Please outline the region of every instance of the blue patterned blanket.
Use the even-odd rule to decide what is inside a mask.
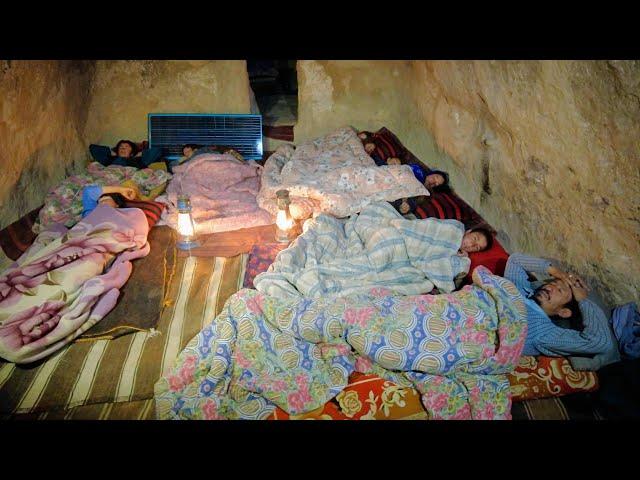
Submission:
[[[432,419],[510,419],[511,396],[507,374],[517,366],[526,334],[526,319],[523,299],[512,283],[479,266],[473,273],[474,284],[452,294],[409,296],[393,296],[385,289],[374,289],[367,295],[356,295],[334,299],[277,299],[246,288],[232,296],[212,323],[189,342],[172,369],[164,374],[154,387],[158,419],[264,419],[278,406],[290,414],[301,414],[320,407],[343,390],[353,370],[376,374],[402,385],[413,386],[421,392],[423,404]]]

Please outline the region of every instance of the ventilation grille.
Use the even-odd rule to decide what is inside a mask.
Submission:
[[[227,146],[234,148],[248,160],[260,160],[263,154],[262,135],[262,115],[238,114],[164,114],[150,113],[148,119],[149,147],[162,147],[164,156],[169,159],[176,159],[182,157],[182,145],[188,144]]]

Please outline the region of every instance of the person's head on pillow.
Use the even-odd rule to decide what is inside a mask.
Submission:
[[[125,158],[129,158],[134,157],[137,153],[138,148],[136,144],[129,140],[120,140],[113,149],[118,157]]]
[[[114,208],[121,208],[125,207],[126,203],[125,197],[119,193],[106,193],[99,197],[98,203],[110,206]]]
[[[182,150],[183,156],[188,157],[189,157],[194,154],[197,149],[201,148],[201,146],[196,144],[187,144],[183,145]]]
[[[534,291],[532,298],[554,322],[567,324],[568,328],[580,331],[584,330],[584,326],[579,306],[578,301],[586,298],[586,285],[581,278],[573,275],[568,276],[561,278],[554,278],[544,283]]]
[[[450,190],[449,185],[449,176],[446,172],[438,170],[431,170],[427,175],[424,183],[428,190],[438,192],[446,192]]]
[[[465,253],[474,253],[486,250],[492,247],[493,241],[493,236],[489,230],[481,227],[476,227],[466,231],[463,237],[460,250]]]

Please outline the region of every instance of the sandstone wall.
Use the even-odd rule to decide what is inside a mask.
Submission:
[[[147,138],[147,113],[250,113],[250,89],[245,60],[189,61],[183,60],[177,61],[133,60],[129,61],[98,61],[93,85],[91,91],[92,96],[85,133],[87,145],[93,143],[113,145],[123,138],[139,141]]]
[[[403,142],[414,145],[419,144],[424,130],[422,125],[423,121],[413,104],[412,91],[408,84],[413,78],[415,74],[411,61],[376,61],[372,60],[344,61],[331,61],[299,60],[297,64],[298,88],[298,120],[294,130],[294,137],[296,143],[317,137],[345,125],[350,125],[360,130],[376,130],[385,125],[396,133]]]
[[[500,230],[500,238],[510,250],[565,259],[577,272],[582,272],[615,303],[640,299],[640,62],[618,61],[415,61],[412,85],[415,108],[422,114],[424,128],[433,134],[439,148],[445,153],[432,158],[450,171],[453,183],[461,195]],[[433,152],[423,148],[415,154]]]
[[[0,228],[4,227],[42,203],[47,191],[66,176],[84,167],[86,148],[82,137],[87,115],[88,95],[95,67],[94,62],[82,61],[12,61],[0,60],[0,166],[2,170],[0,177]]]

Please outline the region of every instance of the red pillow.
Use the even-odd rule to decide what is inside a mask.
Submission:
[[[506,265],[509,255],[494,236],[492,247],[490,249],[480,252],[468,254],[471,261],[470,269],[466,279],[470,282],[472,282],[471,276],[473,271],[477,266],[482,265],[488,268],[493,273],[500,276],[503,276]]]
[[[165,207],[166,206],[162,203],[152,201],[132,200],[125,200],[125,208],[140,208],[146,216],[150,229],[158,222]]]

